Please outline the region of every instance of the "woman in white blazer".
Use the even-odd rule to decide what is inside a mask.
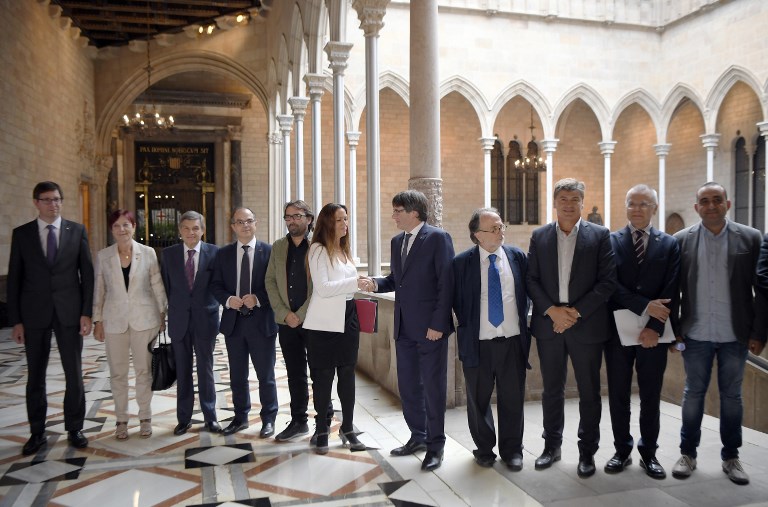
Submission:
[[[343,419],[339,435],[342,442],[352,450],[365,450],[366,446],[359,441],[353,427],[353,419],[355,399],[355,368],[357,360],[359,341],[359,324],[353,297],[357,290],[372,290],[367,279],[358,277],[349,246],[347,209],[344,205],[331,203],[324,206],[319,214],[307,258],[313,289],[303,326],[307,333],[307,354],[313,386],[313,399],[315,412],[317,441],[315,451],[319,454],[327,454],[329,429],[326,413],[331,397],[334,374],[338,375],[337,392],[342,408]]]
[[[128,439],[128,384],[129,362],[132,353],[135,376],[136,399],[139,406],[140,436],[146,438],[152,434],[151,417],[152,382],[151,371],[151,355],[148,350],[148,345],[165,326],[165,316],[167,301],[155,250],[133,240],[136,224],[135,217],[130,211],[117,210],[109,216],[108,224],[115,240],[114,244],[98,252],[95,265],[95,287],[93,312],[94,336],[98,341],[105,342],[117,423],[115,435],[118,440]]]

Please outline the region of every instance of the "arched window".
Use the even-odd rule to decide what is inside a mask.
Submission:
[[[539,224],[539,186],[540,173],[546,170],[546,166],[539,154],[538,144],[533,139],[528,143],[527,152],[523,156],[522,145],[515,135],[508,145],[508,152],[505,160],[501,142],[497,139],[491,154],[491,205],[499,210],[502,220],[510,224]]]
[[[506,177],[504,163],[504,156],[501,142],[497,139],[491,153],[491,206],[499,210],[502,220],[506,222],[506,216],[504,208],[505,196],[505,181]]]
[[[739,137],[735,144],[734,153],[735,175],[735,212],[734,210],[735,221],[744,224],[749,224],[749,175],[749,158],[746,149],[746,142],[743,137]]]
[[[765,139],[762,135],[757,137],[756,148],[753,158],[753,226],[759,230],[765,232],[765,214],[766,196],[765,192],[766,162],[766,154]]]

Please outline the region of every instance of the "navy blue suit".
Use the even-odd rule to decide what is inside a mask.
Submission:
[[[189,289],[185,268],[186,258],[184,244],[178,244],[164,249],[161,255],[161,273],[168,300],[168,332],[172,342],[177,374],[177,419],[179,423],[188,423],[191,419],[194,402],[193,363],[193,353],[196,358],[198,387],[200,405],[205,421],[209,422],[217,420],[215,409],[216,395],[213,373],[213,353],[219,325],[219,304],[212,292],[210,286],[214,263],[219,247],[201,241],[197,270],[194,278],[193,289]]]
[[[417,442],[425,442],[429,451],[441,451],[445,445],[444,418],[446,405],[448,337],[454,330],[451,309],[452,296],[451,267],[454,251],[450,235],[445,231],[425,223],[413,240],[404,267],[400,267],[404,233],[394,237],[391,242],[391,272],[387,277],[376,278],[377,292],[395,292],[394,330],[397,355],[398,385],[405,419],[411,432],[411,439]],[[442,332],[444,337],[434,342],[426,338],[428,328]]]
[[[664,374],[667,362],[668,348],[665,343],[649,349],[641,346],[623,346],[616,331],[612,312],[610,318],[613,325],[613,336],[606,344],[605,352],[611,420],[616,451],[620,456],[625,457],[631,453],[634,443],[630,430],[630,403],[633,368],[636,368],[641,403],[640,410],[640,427],[641,439],[638,444],[638,450],[646,463],[655,456],[659,431],[659,406]],[[641,316],[652,299],[670,299],[671,314],[676,311],[679,295],[680,251],[677,242],[673,237],[654,228],[650,229],[647,246],[642,263],[638,264],[631,230],[628,226],[611,234],[611,242],[617,269],[618,286],[610,300],[610,310],[628,309]],[[649,316],[645,327],[661,335],[664,331],[664,322]]]
[[[235,420],[248,423],[248,414],[251,407],[249,383],[248,357],[250,357],[258,378],[261,409],[260,416],[263,423],[274,423],[278,409],[277,395],[274,370],[276,358],[276,337],[278,329],[265,287],[265,275],[271,250],[270,245],[256,240],[253,257],[251,287],[251,291],[258,299],[260,306],[254,307],[251,315],[243,316],[236,310],[226,308],[227,299],[237,293],[237,255],[238,241],[220,248],[216,259],[211,287],[216,298],[224,307],[219,330],[224,334],[229,358],[230,370],[230,383],[235,411]]]
[[[480,340],[481,272],[481,253],[478,245],[457,255],[453,262],[453,308],[458,321],[457,334],[459,357],[462,362],[467,394],[467,413],[470,432],[477,447],[475,455],[481,458],[495,458],[493,451],[496,439],[492,410],[490,401],[495,386],[497,394],[497,406],[499,417],[499,450],[502,460],[508,461],[516,454],[521,454],[523,447],[525,380],[531,341],[527,323],[529,303],[525,284],[527,258],[521,249],[507,245],[502,245],[514,278],[515,297],[520,335],[512,337],[500,337],[494,340]]]
[[[567,302],[561,302],[559,295],[558,241],[556,222],[538,228],[532,234],[528,256],[527,289],[533,304],[531,331],[537,342],[544,389],[542,399],[545,447],[555,449],[561,447],[564,422],[564,392],[567,368],[567,358],[570,357],[578,387],[580,419],[578,434],[580,455],[591,456],[597,451],[600,437],[599,425],[601,416],[600,375],[603,345],[610,337],[607,303],[616,287],[615,262],[607,228],[581,220],[571,266]],[[545,313],[550,307],[565,305],[575,308],[581,316],[577,323],[562,333],[555,333],[552,320]]]

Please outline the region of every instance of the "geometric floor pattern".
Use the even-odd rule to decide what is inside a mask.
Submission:
[[[388,450],[405,442],[409,436],[396,399],[361,374],[356,379],[355,427],[368,450],[350,453],[337,437],[341,421],[334,419],[327,455],[316,455],[309,446],[309,435],[286,444],[259,438],[258,382],[252,370],[250,383],[253,405],[248,429],[226,437],[205,432],[197,405],[192,428],[184,436],[174,436],[176,403],[175,388],[153,394],[152,437],[139,438],[138,405],[130,401],[129,440],[114,439],[115,417],[103,344],[88,336],[84,341],[83,370],[86,393],[86,420],[83,430],[90,442],[85,450],[68,446],[63,421],[64,378],[54,339],[47,379],[48,398],[47,433],[49,445],[34,456],[21,456],[21,447],[29,436],[25,405],[26,365],[22,347],[12,342],[8,328],[0,330],[0,507],[9,506],[282,506],[308,505],[333,507],[354,506],[537,506],[668,505],[673,506],[768,505],[768,435],[745,429],[742,459],[753,482],[747,487],[734,486],[719,470],[718,419],[705,417],[698,468],[688,481],[652,481],[635,465],[616,477],[602,473],[602,465],[611,455],[610,423],[605,399],[601,427],[603,445],[596,456],[599,471],[593,478],[579,479],[575,471],[578,458],[575,441],[578,412],[577,401],[566,401],[566,437],[562,461],[546,471],[534,471],[533,462],[541,446],[541,407],[537,402],[525,406],[524,470],[513,473],[498,461],[492,469],[480,468],[472,461],[472,445],[463,408],[449,409],[445,417],[447,438],[444,465],[432,474],[420,471],[421,454],[393,459]],[[678,454],[679,406],[663,403],[659,458],[669,471]],[[218,419],[224,427],[232,417],[226,349],[220,335],[214,356]],[[285,370],[279,348],[276,373],[280,406],[275,431],[279,433],[289,421],[290,407]]]

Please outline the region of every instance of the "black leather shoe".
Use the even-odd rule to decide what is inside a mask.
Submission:
[[[315,453],[320,455],[324,455],[328,453],[329,449],[328,442],[328,433],[319,433],[321,434],[316,434],[317,436],[314,446],[315,446]]]
[[[540,470],[548,468],[555,462],[561,459],[561,448],[555,448],[545,447],[541,455],[536,459],[535,464],[535,469]]]
[[[505,461],[506,466],[513,471],[518,471],[522,470],[523,466],[523,458],[522,454],[514,454],[510,459]]]
[[[222,430],[221,434],[225,435],[230,435],[240,431],[248,428],[249,424],[246,422],[242,422],[238,420],[233,419],[227,427]]]
[[[604,471],[609,474],[614,474],[622,472],[624,468],[632,464],[632,460],[631,456],[622,457],[619,453],[615,453],[612,458],[610,458],[604,467]]]
[[[305,435],[309,432],[308,426],[306,421],[302,422],[291,420],[285,429],[280,433],[275,436],[275,441],[282,442],[289,441],[297,437]]]
[[[405,456],[413,454],[420,451],[425,451],[427,448],[425,442],[418,442],[411,439],[404,445],[395,449],[391,450],[390,454],[394,456]]]
[[[432,471],[437,469],[441,466],[443,459],[443,450],[438,451],[427,451],[421,466],[422,471]]]
[[[191,423],[189,422],[185,422],[187,423],[181,423],[177,424],[173,431],[173,435],[180,436],[184,434],[191,428]]]
[[[73,447],[80,449],[84,448],[88,446],[88,440],[83,434],[81,430],[74,431],[68,431],[68,440]]]
[[[593,456],[580,455],[577,471],[578,476],[584,478],[594,475],[596,469]]]
[[[220,425],[217,421],[206,421],[204,425],[205,428],[208,432],[217,434],[222,432],[222,429]]]
[[[310,440],[310,446],[316,446],[317,444],[318,434],[316,429],[315,431],[311,437]]]
[[[660,464],[655,457],[652,457],[647,460],[641,459],[639,463],[641,468],[643,468],[648,476],[655,479],[666,479],[666,473],[664,469]]]
[[[487,455],[475,455],[474,458],[475,462],[481,467],[486,468],[492,468],[495,462],[495,457]]]
[[[24,445],[22,450],[22,454],[26,456],[36,454],[40,449],[44,448],[47,444],[47,438],[44,432],[33,434]]]
[[[262,424],[262,427],[259,434],[260,438],[267,438],[273,435],[274,435],[274,424],[270,422],[266,422]]]

